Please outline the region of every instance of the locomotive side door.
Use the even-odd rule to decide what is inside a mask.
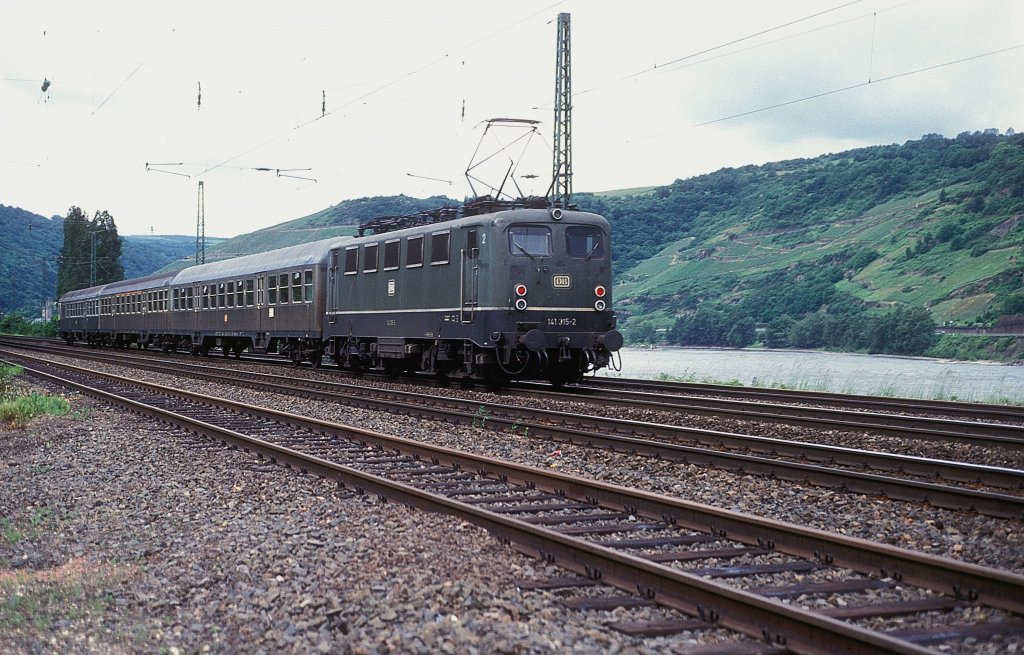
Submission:
[[[477,240],[478,232],[476,228],[468,229],[466,247],[461,250],[460,296],[461,300],[461,323],[473,323],[475,316],[475,310],[478,305],[479,277],[479,260],[480,248]]]
[[[328,278],[327,293],[327,319],[330,324],[335,324],[337,319],[337,311],[338,307],[337,298],[337,283],[339,267],[340,249],[333,249],[330,255],[330,261],[327,274]]]

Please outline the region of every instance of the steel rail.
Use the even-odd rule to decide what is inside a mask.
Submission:
[[[1024,424],[1024,406],[1002,405],[968,401],[953,401],[874,396],[862,394],[848,394],[828,392],[775,389],[760,387],[739,387],[721,384],[678,382],[596,376],[586,379],[581,386],[603,391],[609,390],[651,392],[683,396],[708,395],[746,400],[755,399],[779,403],[809,403],[847,409],[858,408],[890,412],[901,411],[958,418],[971,417],[982,420]]]
[[[607,483],[576,478],[552,471],[502,461],[366,430],[139,381],[60,363],[42,362],[47,365],[181,399],[196,402],[322,434],[332,433],[361,443],[412,454],[420,459],[480,473],[570,498],[734,540],[866,574],[887,577],[958,598],[991,606],[1019,614],[1024,613],[1024,576],[854,538],[785,523]],[[651,585],[640,585],[644,592],[652,591],[660,603],[661,585],[641,574]],[[633,569],[635,556],[624,561],[614,557],[605,561],[611,566],[627,566]],[[608,580],[609,571],[587,565],[591,576]],[[29,372],[65,385],[63,380],[27,366]],[[639,560],[648,573],[664,569],[645,560]],[[552,548],[562,548],[568,543],[560,540],[567,535],[558,534]],[[723,586],[706,580],[705,592]],[[677,602],[693,610],[694,602],[685,598]],[[392,483],[372,476],[375,485]],[[569,564],[568,568],[578,571],[583,567]],[[743,591],[738,597],[754,596]],[[791,648],[794,642],[787,637],[786,642]],[[669,569],[674,575],[682,572]]]
[[[669,395],[662,393],[631,391],[606,391],[587,386],[556,392],[546,389],[525,388],[521,386],[517,390],[526,395],[558,400],[593,402],[608,406],[635,407],[660,411],[811,427],[845,430],[878,434],[1024,450],[1024,425],[989,423],[922,416],[913,416],[821,407],[800,406],[727,399]]]
[[[423,395],[419,393],[361,387],[341,383],[296,379],[266,374],[225,370],[203,365],[186,364],[187,375],[193,378],[334,402],[362,408],[427,419],[487,427],[589,446],[697,465],[706,465],[746,474],[767,475],[792,482],[807,482],[853,493],[880,494],[897,501],[928,502],[937,507],[956,510],[972,509],[984,515],[1015,519],[1024,518],[1024,497],[965,488],[746,454],[718,451],[628,436],[620,433],[645,431],[660,436],[692,440],[848,466],[867,466],[887,470],[1015,489],[1024,488],[1024,470],[954,462],[720,432],[566,414],[557,412]],[[167,373],[166,365],[132,362],[132,366]],[[575,425],[582,425],[592,430],[578,429]]]

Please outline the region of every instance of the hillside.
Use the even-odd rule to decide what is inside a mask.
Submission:
[[[834,317],[835,323],[903,308],[924,308],[936,323],[991,323],[1003,314],[1024,313],[1024,252],[1024,135],[986,130],[948,139],[935,134],[900,145],[878,146],[818,157],[722,170],[637,194],[607,195],[579,194],[575,199],[581,207],[604,214],[612,222],[616,271],[616,303],[622,325],[635,341],[652,340],[657,329],[678,340],[692,316],[710,318],[726,327],[744,319],[757,326]]]
[[[438,196],[422,199],[401,195],[348,200],[316,213],[273,226],[224,240],[211,247],[208,239],[206,257],[207,262],[261,252],[338,236],[355,236],[359,223],[372,218],[387,215],[403,215],[432,209],[448,204],[455,205],[458,201]],[[161,270],[177,270],[191,265],[190,259],[167,263]]]

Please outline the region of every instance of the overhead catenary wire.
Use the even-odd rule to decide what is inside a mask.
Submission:
[[[850,0],[849,2],[797,19],[778,25],[708,48],[661,63],[656,63],[652,66],[589,88],[573,93],[572,97],[576,98],[585,94],[647,74],[666,67],[746,41],[826,14],[831,13],[862,2],[862,0]],[[537,107],[546,107],[552,103],[546,103]]]
[[[140,62],[124,80],[89,114],[94,115],[136,74],[153,56],[166,42],[174,33],[176,29],[172,28],[170,32],[149,54],[144,60]]]
[[[550,5],[500,29],[490,33],[478,39],[444,54],[412,70],[390,80],[365,93],[329,110],[322,111],[321,115],[296,125],[290,129],[281,132],[240,153],[229,158],[202,171],[197,175],[202,175],[217,169],[278,140],[287,135],[326,119],[339,111],[377,94],[444,61],[448,60],[451,53],[456,53],[473,47],[534,18],[539,15],[547,13],[557,6],[563,4],[568,0],[559,0]]]
[[[722,122],[782,107],[847,91],[918,74],[950,66],[980,59],[1024,48],[1024,43],[997,50],[900,73],[807,96],[707,121],[690,126],[695,128]],[[653,138],[678,131],[680,130],[670,130],[642,138]]]

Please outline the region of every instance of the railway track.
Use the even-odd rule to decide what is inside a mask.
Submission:
[[[509,388],[524,396],[556,398],[615,406],[639,407],[700,415],[834,429],[966,443],[981,443],[987,436],[995,446],[1024,442],[1024,406],[1002,405],[954,401],[927,400],[748,387],[621,378],[594,377],[558,392],[548,385],[535,383],[518,383]],[[261,364],[291,366],[289,361],[273,356],[244,355],[242,360]],[[445,382],[413,375],[409,380],[418,384],[437,385]],[[37,340],[51,350],[64,347],[60,340]],[[0,342],[23,347],[32,341],[22,338]],[[393,377],[363,372],[365,378],[389,381]],[[350,372],[340,370],[339,375],[352,376]],[[67,352],[82,352],[80,346]]]
[[[451,422],[664,459],[799,482],[806,482],[854,493],[880,494],[895,500],[926,502],[948,509],[971,509],[986,515],[1007,518],[1024,518],[1024,496],[1002,492],[1024,490],[1024,470],[943,461],[856,449],[609,418],[437,396],[420,393],[233,370],[190,363],[148,362],[135,357],[91,354],[86,356],[108,364],[119,363],[158,372],[286,394],[424,419]],[[937,479],[962,486],[935,483]],[[977,486],[1001,490],[995,493]]]
[[[987,422],[999,422],[1024,425],[1024,406],[986,404],[973,402],[918,399],[750,387],[739,387],[717,384],[660,381],[626,378],[592,377],[580,387],[591,390],[587,392],[600,396],[612,391],[667,395],[691,398],[713,398],[781,404],[813,405],[818,407],[884,413],[904,412],[918,416],[931,416]]]
[[[25,368],[31,374],[245,450],[293,469],[333,479],[351,488],[416,507],[453,514],[485,528],[520,551],[559,564],[579,577],[549,581],[550,586],[568,588],[612,587],[629,592],[584,596],[566,603],[584,607],[654,603],[680,611],[690,618],[674,620],[675,626],[723,626],[763,640],[767,649],[778,647],[797,653],[928,653],[923,645],[990,636],[1024,634],[1024,576],[1008,573],[615,486],[428,445],[401,438],[209,397],[46,361]],[[927,630],[902,630],[884,617],[908,618],[926,612],[943,612],[946,624]],[[845,605],[813,610],[805,606],[808,598],[842,595]],[[667,625],[628,626],[637,633],[670,629]],[[973,621],[981,608],[989,620]]]

